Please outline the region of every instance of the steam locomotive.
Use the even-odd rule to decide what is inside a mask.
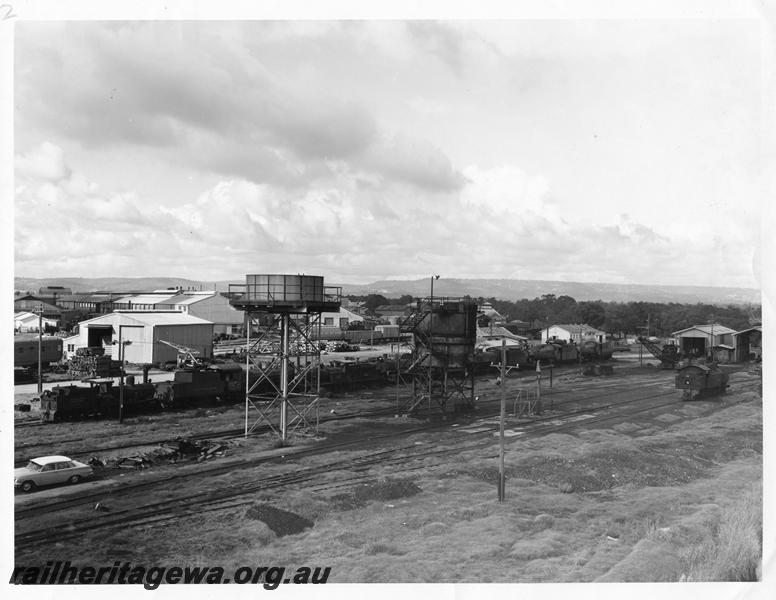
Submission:
[[[233,364],[212,365],[205,369],[185,369],[175,372],[173,381],[136,383],[133,375],[128,375],[123,390],[123,410],[126,415],[158,411],[165,409],[192,406],[200,402],[221,401],[236,401],[244,396],[245,375],[242,365]],[[42,419],[47,422],[118,416],[121,391],[111,378],[88,379],[89,387],[72,385],[56,386],[43,392],[40,398],[40,411]]]
[[[133,375],[128,375],[123,389],[123,413],[127,415],[190,407],[214,402],[233,403],[244,399],[246,380],[245,364],[225,363],[211,365],[206,368],[188,368],[175,371],[173,381],[136,383]],[[88,380],[89,386],[55,386],[41,395],[40,411],[43,421],[52,422],[90,418],[110,418],[119,416],[120,388],[109,378]],[[321,367],[320,383],[324,390],[332,391],[349,387],[395,382],[396,378],[397,360],[380,357],[372,359],[355,361],[334,361]],[[280,369],[276,366],[261,373],[252,368],[248,379],[254,394],[275,393],[280,385]],[[403,371],[409,366],[411,358],[408,353],[400,357],[398,368]],[[291,361],[289,365],[289,379],[293,379],[297,368]]]
[[[613,354],[613,344],[609,342],[583,341],[579,345],[571,343],[553,340],[547,343],[534,346],[522,345],[506,346],[506,365],[511,366],[517,366],[521,369],[534,370],[538,361],[543,365],[550,364],[554,365],[572,363],[598,361],[610,359]],[[474,357],[475,370],[481,372],[487,369],[491,363],[495,364],[500,363],[501,346],[493,346],[476,353]]]

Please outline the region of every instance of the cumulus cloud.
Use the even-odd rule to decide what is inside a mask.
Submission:
[[[667,78],[664,57],[641,51],[652,37],[642,36],[624,60],[598,37],[613,25],[489,22],[273,22],[219,23],[158,21],[123,23],[18,23],[15,49],[16,159],[16,253],[18,270],[82,273],[86,263],[94,271],[193,275],[219,279],[250,271],[310,272],[315,269],[350,280],[453,272],[459,276],[634,280],[634,269],[669,279],[665,265],[684,264],[679,279],[692,269],[701,283],[718,280],[709,264],[731,274],[750,263],[758,213],[736,214],[759,190],[741,184],[752,179],[757,161],[749,142],[757,128],[751,98],[751,52],[732,47],[743,75],[710,65],[708,76],[694,57]],[[659,35],[661,53],[673,48],[676,31]],[[677,198],[709,197],[707,211]],[[687,89],[683,73],[699,73],[697,89]],[[735,88],[729,95],[701,93],[719,86]],[[728,145],[720,132],[741,131]],[[644,89],[645,71],[657,85]],[[706,105],[725,109],[702,113]],[[745,162],[739,172],[727,165]]]
[[[432,55],[450,67],[456,74],[460,74],[464,60],[462,46],[464,42],[464,37],[461,31],[443,23],[433,21],[420,20],[406,22],[407,29],[417,44],[425,49]]]
[[[546,199],[548,189],[548,181],[540,175],[528,175],[521,169],[513,165],[504,165],[487,169],[472,165],[463,170],[463,174],[473,184],[465,190],[463,195],[464,201],[472,207],[489,207],[495,211],[530,210],[541,210]]]
[[[64,154],[61,148],[54,144],[47,141],[26,154],[18,155],[15,160],[15,168],[18,175],[45,181],[56,182],[69,177],[70,172],[64,161]]]
[[[330,161],[344,161],[352,171],[371,171],[377,180],[395,179],[423,188],[453,189],[461,180],[449,158],[429,140],[381,130],[374,108],[364,101],[356,80],[347,81],[355,93],[346,94],[332,78],[348,79],[345,73],[317,70],[320,51],[337,51],[352,61],[355,47],[341,48],[331,34],[341,28],[337,23],[313,28],[313,39],[299,37],[298,27],[290,26],[283,38],[284,27],[276,23],[237,27],[232,24],[164,23],[120,23],[103,26],[73,22],[49,32],[52,37],[40,36],[35,23],[27,23],[16,54],[20,63],[35,62],[36,70],[19,70],[18,103],[26,108],[18,116],[23,142],[25,131],[43,127],[55,135],[68,137],[96,151],[105,146],[149,149],[175,162],[197,166],[219,174],[292,187],[304,186],[328,171]],[[278,48],[255,42],[256,30],[272,32]],[[301,54],[291,66],[282,55],[284,48]],[[297,40],[296,49],[276,40]]]
[[[362,163],[364,167],[371,169],[389,180],[397,180],[411,183],[427,190],[451,191],[460,188],[464,182],[464,177],[454,169],[449,158],[441,150],[425,140],[412,138],[401,134],[385,136],[370,148]]]
[[[17,192],[16,255],[17,271],[83,275],[86,263],[90,274],[170,274],[215,279],[238,277],[247,272],[319,272],[334,280],[423,276],[428,272],[454,273],[461,277],[516,278],[632,281],[634,258],[646,272],[681,259],[690,266],[703,263],[698,253],[688,258],[682,244],[665,238],[624,214],[614,224],[570,225],[550,199],[550,184],[543,175],[530,175],[512,164],[488,168],[472,165],[465,170],[467,177],[460,190],[437,194],[435,202],[421,202],[399,185],[364,190],[346,170],[337,172],[325,183],[303,192],[241,179],[222,180],[182,206],[151,206],[133,191],[104,193],[84,175],[70,170],[61,149],[50,144],[28,154],[57,156],[67,179],[48,181],[46,171],[27,170],[19,174]]]
[[[40,165],[38,161],[30,162],[22,157],[17,157],[15,208],[15,259],[17,271],[31,270],[37,272],[55,273],[59,271],[73,273],[74,265],[78,265],[77,273],[92,273],[98,271],[101,264],[106,270],[102,273],[111,274],[122,266],[128,267],[146,252],[154,253],[164,249],[165,226],[158,218],[158,213],[139,208],[141,201],[133,192],[101,192],[98,185],[81,173],[73,172],[68,165],[62,149],[49,141],[29,152],[25,157],[56,157],[57,169],[30,169],[30,164]]]
[[[276,115],[272,121],[271,128],[275,142],[283,142],[292,148],[297,155],[304,158],[346,158],[354,156],[365,150],[371,143],[375,134],[376,126],[373,116],[363,107],[354,102],[344,101],[334,97],[322,97],[318,95],[307,97],[301,96],[291,97],[283,107],[275,107]]]

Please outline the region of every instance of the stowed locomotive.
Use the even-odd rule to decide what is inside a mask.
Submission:
[[[677,369],[675,377],[675,388],[683,390],[682,397],[683,401],[702,398],[725,393],[728,386],[729,375],[721,370],[715,363],[705,364],[691,363]]]
[[[153,383],[135,383],[134,375],[128,375],[123,390],[123,411],[125,415],[137,414],[170,409],[177,409],[217,402],[230,403],[241,401],[245,396],[246,372],[244,363],[214,364],[204,368],[187,368],[175,372],[173,380]],[[75,385],[55,386],[41,395],[41,415],[44,421],[52,422],[87,418],[118,417],[121,390],[112,378],[87,379],[88,387]],[[362,361],[335,361],[322,366],[320,381],[322,388],[330,390],[396,381],[397,361],[384,358],[375,358]],[[256,393],[275,393],[280,385],[280,374],[277,366],[262,374],[251,368],[250,385],[261,379],[254,389]],[[410,365],[411,356],[406,354],[401,356],[398,366],[402,372]],[[293,379],[296,369],[294,363],[289,363],[289,377]]]
[[[40,412],[42,420],[50,422],[87,418],[114,417],[119,413],[119,389],[110,378],[89,379],[90,387],[72,385],[56,386],[43,392],[40,398]],[[127,412],[145,412],[160,408],[154,397],[154,385],[147,383],[135,384],[131,376],[124,388],[124,407]]]
[[[128,375],[123,390],[123,410],[125,414],[135,414],[171,408],[179,408],[194,405],[199,402],[222,401],[226,402],[239,400],[243,395],[245,380],[243,365],[235,364],[221,364],[199,369],[185,369],[175,372],[173,381],[135,383],[134,375]],[[87,418],[114,417],[118,416],[121,391],[112,378],[88,379],[89,387],[72,385],[56,386],[43,392],[40,399],[40,412],[43,420],[49,422]]]
[[[609,342],[597,342],[593,340],[584,341],[579,344],[557,340],[550,340],[550,342],[537,345],[515,344],[506,346],[506,365],[533,370],[538,362],[544,365],[550,364],[554,365],[563,364],[607,360],[613,356],[613,344]],[[474,361],[475,370],[479,372],[485,371],[491,363],[500,363],[501,346],[491,346],[475,354]]]

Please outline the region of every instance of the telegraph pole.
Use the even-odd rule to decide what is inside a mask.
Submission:
[[[119,338],[118,342],[119,346],[120,374],[119,399],[119,423],[123,423],[124,401],[125,369],[124,365],[125,353],[125,346],[131,344],[131,340],[122,341],[122,331],[123,325],[119,325]]]
[[[37,391],[39,395],[42,394],[42,324],[42,315],[43,309],[42,305],[37,305],[37,311],[39,319],[38,334],[39,332],[38,341],[38,362],[37,385]]]
[[[123,423],[124,394],[124,345],[122,339],[122,328],[119,324],[119,349],[120,371],[119,405],[119,423]]]
[[[428,400],[429,412],[431,408],[432,388],[433,376],[432,372],[433,366],[433,295],[434,281],[439,279],[440,275],[436,274],[431,276],[430,281],[431,285],[430,290],[430,304],[429,337],[429,359],[428,382]]]
[[[713,347],[714,349],[714,315],[712,312],[711,319],[711,335],[710,350],[709,354],[712,362],[714,358]]]
[[[543,412],[542,406],[541,395],[541,371],[540,360],[537,360],[536,367],[536,385],[537,383],[536,394],[537,402],[536,407],[537,413],[540,414]]]
[[[506,363],[506,340],[503,338],[501,350],[501,367],[500,371],[501,383],[500,410],[499,456],[499,479],[498,498],[499,502],[505,501],[505,477],[504,454],[504,432],[505,410]]]
[[[249,431],[248,426],[249,403],[248,396],[251,390],[250,385],[250,354],[251,344],[250,346],[251,338],[251,320],[246,312],[245,318],[248,324],[246,334],[246,357],[245,380],[245,388],[246,392],[245,405],[245,429],[244,435],[247,440]]]

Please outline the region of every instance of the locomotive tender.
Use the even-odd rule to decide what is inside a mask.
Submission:
[[[698,364],[692,363],[679,368],[675,376],[675,388],[683,390],[682,400],[686,401],[725,393],[728,386],[729,375],[721,371],[716,364]]]

